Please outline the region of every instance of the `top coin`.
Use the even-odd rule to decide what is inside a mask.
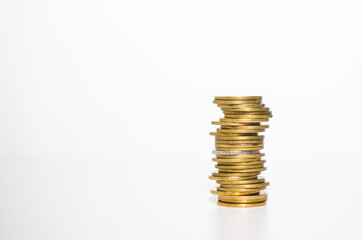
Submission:
[[[220,105],[236,105],[253,104],[259,104],[262,102],[259,100],[214,100],[213,103]]]
[[[215,100],[232,100],[230,101],[237,100],[235,101],[240,100],[238,101],[247,100],[260,100],[263,98],[260,96],[217,96],[216,95]]]

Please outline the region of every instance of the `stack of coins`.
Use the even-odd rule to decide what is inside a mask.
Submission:
[[[263,144],[264,136],[258,134],[264,132],[268,125],[262,125],[261,122],[266,122],[273,116],[261,101],[263,97],[257,96],[234,97],[228,96],[224,97],[215,97],[214,103],[218,105],[222,110],[225,116],[218,121],[212,122],[212,124],[221,126],[216,131],[209,134],[215,136],[215,142],[216,150],[212,152],[217,156],[212,160],[218,163],[215,167],[219,170],[213,173],[209,178],[216,181],[219,185],[216,190],[212,190],[211,192],[218,195],[218,205],[229,207],[254,207],[266,205],[267,193],[264,191],[269,184],[265,179],[259,176],[262,171],[266,170],[265,161],[261,158],[265,155],[259,151],[263,149]]]

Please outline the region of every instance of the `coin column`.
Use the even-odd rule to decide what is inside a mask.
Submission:
[[[267,122],[272,116],[271,112],[262,103],[262,97],[258,96],[232,97],[224,97],[215,97],[214,101],[222,110],[225,116],[218,121],[212,122],[212,124],[220,126],[216,132],[209,133],[215,137],[215,144],[216,150],[212,152],[217,157],[212,159],[217,163],[216,167],[218,171],[213,173],[209,178],[216,181],[219,184],[216,190],[210,191],[214,194],[218,195],[218,205],[229,207],[254,207],[266,205],[267,193],[264,191],[269,184],[264,178],[259,176],[262,171],[266,170],[265,161],[261,158],[265,155],[259,151],[263,149],[263,144],[264,136],[258,134],[264,132],[268,125],[262,125],[261,122]]]

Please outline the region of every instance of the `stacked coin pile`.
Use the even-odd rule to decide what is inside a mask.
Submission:
[[[265,130],[269,125],[262,125],[261,122],[266,122],[273,116],[267,107],[261,102],[262,97],[258,96],[234,97],[226,96],[228,97],[215,97],[214,101],[222,110],[225,116],[218,121],[212,122],[212,124],[221,126],[216,131],[209,133],[215,137],[215,142],[216,150],[212,152],[217,156],[212,160],[218,163],[215,167],[219,170],[213,173],[209,178],[216,181],[219,185],[216,190],[212,190],[211,192],[218,195],[218,205],[230,207],[254,207],[266,205],[267,195],[264,191],[269,184],[265,179],[259,176],[262,171],[267,170],[264,166],[265,161],[261,158],[265,155],[259,151],[263,149],[263,145],[264,135],[257,135]]]

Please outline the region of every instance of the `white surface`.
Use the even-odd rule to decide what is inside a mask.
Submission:
[[[362,119],[361,95],[362,33],[362,4],[358,1],[305,1],[301,2],[279,1],[181,1],[47,1],[0,1],[0,239],[295,239],[361,239],[362,208],[359,203],[362,196],[360,172],[361,167]],[[212,100],[215,95],[261,95],[274,114],[267,130],[265,148],[268,169],[265,175],[270,182],[270,201],[266,207],[251,209],[232,209],[217,207],[209,191],[215,185],[207,178],[213,170],[212,156],[213,138],[207,134],[214,129],[210,122],[222,116]]]

